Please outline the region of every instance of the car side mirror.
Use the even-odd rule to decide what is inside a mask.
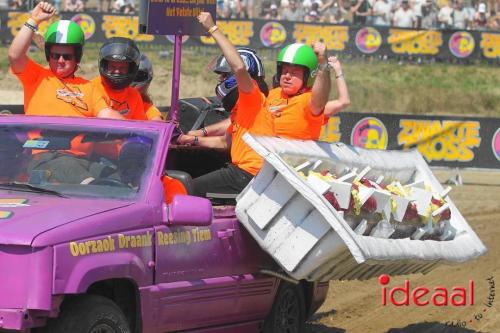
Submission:
[[[207,199],[195,196],[185,195],[175,195],[171,203],[166,206],[164,220],[168,225],[183,226],[208,226],[211,224],[213,215],[212,203]]]

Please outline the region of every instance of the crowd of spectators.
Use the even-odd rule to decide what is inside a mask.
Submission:
[[[278,3],[263,3],[261,14],[265,18],[295,21],[336,23],[360,25],[392,26],[399,27],[432,29],[441,28],[486,30],[484,29],[499,30],[500,17],[497,13],[500,8],[500,1],[487,3],[470,0],[441,1],[429,0],[316,0],[305,0],[301,2],[297,0],[285,0]]]
[[[91,1],[87,0],[50,0],[50,1],[58,11],[73,12],[98,11],[104,12],[119,13],[134,15],[138,14],[138,8],[139,4],[134,0],[99,0],[93,1],[92,5],[89,5]],[[27,11],[31,6],[31,8],[38,2],[34,0],[0,0],[0,8],[5,9]]]
[[[388,26],[407,28],[442,29],[500,30],[500,0],[459,0],[262,0],[258,17],[269,19],[279,20],[361,25]],[[239,0],[220,0],[225,4],[219,8],[219,17],[247,17],[244,11],[245,7],[239,4]],[[236,5],[230,5],[233,1]]]
[[[386,26],[431,29],[460,29],[483,30],[500,30],[500,0],[217,0],[217,17],[222,18],[257,18],[303,22],[314,22],[342,24]],[[138,11],[138,0],[51,0],[55,7],[60,11],[83,12],[89,10],[136,15]],[[36,0],[0,0],[0,3],[4,2],[3,7],[15,10],[27,10]],[[88,5],[93,2],[92,8]]]

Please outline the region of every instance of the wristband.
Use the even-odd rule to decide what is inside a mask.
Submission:
[[[208,33],[211,35],[216,31],[218,30],[218,27],[219,26],[216,25],[212,26],[209,30],[208,28]]]
[[[344,76],[343,73],[341,73],[337,75],[336,73],[335,77],[337,79]]]
[[[37,32],[37,27],[27,22],[25,22],[24,25],[25,26],[31,30],[35,33]]]
[[[34,25],[38,26],[40,23],[40,21],[35,18],[31,16],[28,20],[28,21],[31,20],[36,24],[31,24]]]
[[[208,136],[208,133],[206,128],[204,127],[202,127],[201,130],[203,134],[203,136]]]
[[[320,64],[318,67],[319,70],[323,71],[330,72],[331,68],[332,68],[328,62],[327,62],[323,64]]]

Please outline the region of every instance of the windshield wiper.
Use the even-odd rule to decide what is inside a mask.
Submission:
[[[40,187],[34,186],[29,184],[14,182],[3,182],[5,183],[0,183],[0,189],[8,189],[21,191],[38,193],[47,194],[53,195],[65,198],[69,198],[68,197],[61,193],[56,191],[47,189]]]

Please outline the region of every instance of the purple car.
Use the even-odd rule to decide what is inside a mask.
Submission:
[[[314,283],[286,278],[236,219],[233,205],[221,202],[216,205],[206,198],[184,195],[175,196],[171,204],[166,204],[162,179],[167,163],[169,168],[174,167],[182,154],[169,144],[174,127],[167,123],[48,117],[4,116],[0,120],[0,330],[43,332],[159,332],[182,331],[211,332],[300,332],[306,319],[317,310],[324,300],[328,289],[328,283]],[[189,175],[181,170],[169,172],[170,176],[181,180],[189,191]],[[210,165],[190,151],[191,166]]]

